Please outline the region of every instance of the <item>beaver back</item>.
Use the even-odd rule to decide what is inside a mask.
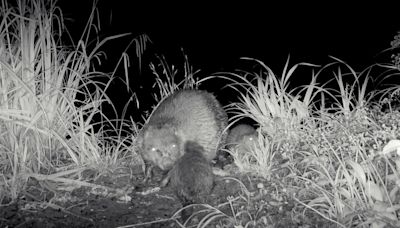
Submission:
[[[207,160],[211,160],[215,157],[217,149],[226,141],[226,134],[224,130],[227,125],[227,116],[220,104],[214,96],[208,92],[197,90],[183,90],[174,93],[166,98],[156,107],[144,128],[144,135],[148,130],[153,131],[146,139],[146,136],[143,143],[145,146],[149,138],[153,138],[152,140],[159,140],[161,136],[154,137],[154,131],[162,130],[168,134],[175,134],[179,139],[178,151],[183,151],[183,143],[188,140],[195,141],[204,148],[203,153]],[[164,143],[165,148],[170,146]],[[145,153],[150,152],[145,150]]]

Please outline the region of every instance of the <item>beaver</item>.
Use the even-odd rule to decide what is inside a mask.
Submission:
[[[202,152],[207,161],[211,161],[216,156],[216,152],[225,142],[227,134],[224,131],[228,122],[228,118],[226,113],[214,95],[205,91],[199,90],[180,90],[167,97],[159,103],[142,129],[138,137],[138,141],[141,146],[141,153],[144,160],[150,164],[146,173],[146,178],[151,177],[152,165],[158,166],[161,170],[166,171],[170,170],[174,164],[184,153],[184,143],[189,140],[194,141],[199,144],[203,148]]]
[[[230,130],[226,140],[227,149],[230,149],[242,147],[245,149],[251,146],[251,145],[258,137],[257,132],[255,128],[247,124],[239,124],[234,127]]]
[[[183,156],[177,160],[175,164],[168,174],[170,179],[170,185],[174,190],[177,197],[184,207],[194,203],[205,203],[207,196],[209,196],[213,188],[214,182],[214,177],[211,165],[208,159],[203,155],[205,155],[203,147],[194,141],[187,141],[184,146],[184,150],[185,152]],[[189,207],[182,211],[182,218],[185,219],[192,214],[193,208]]]
[[[235,150],[238,152],[248,152],[253,144],[257,140],[258,136],[257,132],[255,128],[247,124],[238,124],[230,130],[226,140],[226,149],[230,151]],[[219,150],[217,158],[214,165],[222,169],[227,165],[233,163],[233,158],[231,154],[225,150]]]

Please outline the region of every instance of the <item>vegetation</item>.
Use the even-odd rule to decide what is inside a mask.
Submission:
[[[392,63],[375,65],[358,72],[339,59],[332,57],[332,62],[322,67],[306,63],[296,64],[290,68],[289,59],[283,69],[282,75],[278,76],[261,61],[253,59],[243,59],[258,66],[258,72],[243,71],[220,73],[198,80],[185,55],[183,80],[178,80],[178,70],[168,65],[164,58],[160,58],[160,65],[149,65],[155,76],[154,99],[159,101],[177,89],[186,88],[198,88],[204,80],[225,79],[228,85],[239,97],[239,101],[226,106],[232,115],[231,124],[246,117],[257,123],[258,140],[247,154],[236,150],[229,151],[233,156],[236,169],[231,177],[225,179],[239,184],[241,190],[218,204],[206,205],[189,219],[195,221],[196,215],[205,214],[201,220],[196,223],[199,228],[213,224],[217,227],[275,227],[283,224],[273,219],[271,211],[285,215],[283,222],[294,225],[322,224],[333,227],[400,227],[398,212],[400,208],[399,180],[400,166],[400,110],[398,104],[399,84],[384,84],[399,73],[399,56],[394,54]],[[84,187],[106,191],[116,191],[118,196],[127,196],[130,192],[117,190],[93,182],[101,173],[138,165],[142,162],[135,152],[134,140],[139,128],[139,123],[130,122],[103,112],[104,105],[114,106],[106,92],[116,75],[97,72],[95,65],[101,63],[104,53],[100,51],[103,44],[126,34],[108,37],[93,44],[89,42],[96,27],[95,6],[80,40],[67,46],[62,38],[65,31],[61,11],[52,3],[46,4],[42,1],[20,1],[15,7],[2,0],[0,12],[0,203],[4,205],[16,202],[20,197],[28,195],[27,188],[35,181],[42,187],[53,192]],[[310,83],[297,88],[291,88],[290,83],[298,67],[312,67]],[[178,218],[179,210],[169,218],[183,228],[191,222],[181,223]],[[319,80],[319,76],[328,74],[334,79],[323,84]],[[148,42],[146,35],[136,39],[136,45]],[[122,53],[121,62],[127,68],[128,55]],[[55,205],[47,198],[43,197],[35,201]],[[257,182],[253,188],[245,181],[246,177]],[[143,52],[143,46],[137,45],[138,58]],[[398,48],[398,34],[392,44],[393,48]],[[87,175],[87,170],[94,170],[95,176]],[[129,78],[126,74],[125,80],[129,86]]]
[[[0,122],[1,133],[0,138],[0,158],[1,164],[0,199],[4,202],[14,202],[23,191],[28,181],[34,179],[40,182],[55,182],[55,189],[66,185],[81,186],[93,186],[79,177],[84,169],[117,165],[119,159],[123,158],[129,150],[129,144],[123,139],[114,135],[121,135],[117,124],[102,112],[102,104],[113,105],[106,92],[114,76],[96,71],[95,65],[101,62],[103,54],[100,49],[105,42],[122,36],[113,36],[89,45],[89,39],[96,28],[95,19],[95,9],[92,13],[80,40],[68,47],[61,39],[65,31],[61,11],[53,3],[45,4],[46,1],[17,1],[17,6],[10,6],[7,1],[2,1],[0,27],[0,105],[1,109]],[[112,130],[117,134],[109,134]]]
[[[400,112],[392,108],[383,112],[385,104],[372,102],[382,99],[377,91],[367,91],[368,83],[374,75],[364,75],[367,71],[356,73],[350,66],[335,58],[335,62],[320,69],[312,78],[310,84],[297,92],[288,90],[284,83],[291,74],[286,74],[287,64],[282,78],[278,78],[263,64],[264,73],[258,74],[247,73],[233,76],[246,83],[234,82],[231,86],[238,90],[244,88],[243,92],[238,92],[242,100],[232,106],[237,118],[245,117],[254,119],[259,125],[259,138],[250,155],[237,154],[237,151],[231,151],[240,170],[262,176],[272,182],[276,181],[284,182],[285,195],[290,195],[297,203],[294,210],[306,214],[315,213],[327,221],[340,227],[362,226],[381,227],[385,225],[399,226],[397,215],[399,204],[397,181],[398,181],[398,156],[395,152],[400,148],[398,131]],[[318,75],[333,67],[337,68],[332,73],[339,89],[321,87],[316,84]],[[315,105],[318,97],[330,97],[333,102],[328,108],[323,104]],[[345,82],[344,77],[354,77],[350,84]],[[386,89],[394,92],[398,86]],[[283,176],[279,169],[287,169]],[[246,77],[254,77],[252,81]],[[268,223],[264,225],[275,225]]]

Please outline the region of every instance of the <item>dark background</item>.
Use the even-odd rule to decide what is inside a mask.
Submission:
[[[341,3],[337,1],[326,1],[303,3],[296,3],[289,1],[278,1],[281,3],[240,1],[236,3],[228,2],[208,2],[204,1],[180,3],[161,3],[154,1],[121,1],[99,0],[98,6],[102,28],[100,33],[102,37],[129,32],[131,36],[108,43],[104,48],[109,58],[104,61],[100,69],[110,72],[131,39],[141,34],[147,34],[152,42],[148,47],[143,57],[142,74],[138,70],[138,63],[133,45],[128,51],[131,60],[130,77],[132,90],[138,93],[139,99],[146,101],[141,107],[146,110],[153,101],[149,100],[150,89],[154,81],[148,66],[150,62],[156,63],[155,54],[164,55],[170,65],[175,65],[182,72],[184,59],[182,49],[195,69],[201,70],[198,76],[207,76],[218,71],[233,71],[244,64],[239,57],[251,57],[261,60],[277,74],[281,73],[289,54],[291,63],[307,62],[324,65],[330,62],[329,55],[336,57],[346,62],[357,71],[361,70],[376,62],[389,62],[391,52],[379,53],[390,47],[390,43],[400,27],[399,11],[394,3],[387,2],[371,3],[363,2]],[[59,4],[66,18],[65,24],[76,40],[83,29],[92,8],[92,1],[59,0]],[[118,105],[124,104],[128,95],[123,92],[118,82],[110,91]],[[215,93],[226,103],[228,98],[220,91],[221,83],[213,83],[203,88]],[[311,71],[300,70],[294,79],[294,83],[308,84],[308,79]]]

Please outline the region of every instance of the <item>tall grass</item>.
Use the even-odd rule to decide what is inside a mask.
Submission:
[[[103,53],[99,50],[105,42],[117,38],[122,35],[110,37],[103,40],[97,40],[94,46],[88,44],[96,25],[94,20],[95,6],[92,12],[81,38],[77,43],[71,46],[66,46],[61,39],[65,30],[61,11],[53,1],[30,0],[18,0],[15,6],[11,5],[6,1],[1,1],[0,36],[0,167],[1,172],[0,181],[0,199],[16,199],[30,178],[35,178],[39,180],[57,180],[63,182],[76,178],[76,174],[82,171],[82,167],[97,166],[115,161],[119,153],[110,153],[110,143],[105,141],[105,136],[103,126],[107,121],[112,126],[111,122],[102,112],[102,104],[106,102],[112,106],[112,103],[105,93],[113,78],[106,74],[96,71],[93,64],[101,62]],[[100,76],[107,80],[99,81]],[[100,123],[95,122],[101,119]]]
[[[168,64],[168,63],[164,56],[158,56],[159,64],[150,63],[150,68],[152,72],[155,77],[155,82],[153,88],[159,91],[159,94],[154,94],[154,99],[158,102],[160,101],[177,90],[184,89],[197,89],[203,80],[199,80],[195,75],[200,71],[194,71],[192,66],[190,65],[188,57],[185,54],[184,57],[183,73],[179,72],[178,68],[173,65]]]
[[[289,58],[286,63],[282,73],[281,77],[276,76],[269,67],[260,61],[252,59],[244,58],[248,61],[253,61],[260,66],[261,70],[257,73],[242,71],[235,73],[226,73],[219,76],[230,81],[229,87],[237,91],[239,98],[239,102],[233,103],[227,110],[234,115],[231,120],[232,124],[242,118],[249,118],[254,120],[258,125],[259,139],[256,143],[256,150],[252,150],[250,155],[238,154],[236,150],[231,152],[234,157],[239,157],[243,158],[234,160],[242,170],[252,170],[264,177],[269,176],[271,172],[273,159],[278,148],[289,141],[298,142],[300,136],[301,124],[311,118],[311,109],[313,105],[313,100],[322,90],[316,85],[315,77],[312,77],[309,86],[300,90],[291,90],[289,86],[290,79],[298,66],[316,66],[314,65],[305,63],[297,64],[289,68]]]
[[[393,119],[400,117],[396,112],[381,113],[376,101],[396,90],[398,85],[390,87],[383,93],[373,90],[374,75],[371,66],[360,72],[356,71],[343,61],[333,57],[334,61],[320,68],[312,75],[310,83],[294,90],[289,90],[289,80],[299,64],[289,68],[286,62],[282,76],[278,77],[262,62],[256,61],[261,67],[261,73],[245,72],[223,74],[222,77],[233,82],[228,86],[235,90],[240,98],[239,102],[232,105],[229,110],[234,114],[232,122],[245,118],[252,118],[259,126],[259,141],[249,152],[231,150],[240,171],[258,175],[273,181],[274,174],[284,167],[290,171],[282,178],[281,172],[279,182],[284,182],[298,204],[293,211],[302,208],[303,216],[314,214],[340,227],[361,226],[382,227],[386,224],[398,226],[396,211],[399,209],[396,185],[398,178],[397,156],[387,156],[386,152],[399,150],[398,135],[396,130],[400,124]],[[332,80],[319,86],[318,79],[323,74],[332,75]],[[330,103],[325,103],[327,97]]]
[[[277,77],[270,68],[260,61],[252,59],[244,58],[248,60],[256,61],[261,67],[260,73],[247,72],[229,73],[221,77],[233,82],[227,85],[238,92],[240,102],[232,104],[228,111],[238,114],[233,117],[233,121],[245,117],[250,118],[259,123],[262,130],[271,136],[275,133],[273,125],[278,121],[283,124],[294,125],[300,122],[310,116],[309,108],[312,104],[314,96],[319,92],[316,87],[314,78],[310,83],[310,86],[299,92],[289,89],[290,78],[298,66],[305,65],[310,66],[314,65],[304,63],[295,65],[289,69],[289,58],[285,66],[281,77]]]

